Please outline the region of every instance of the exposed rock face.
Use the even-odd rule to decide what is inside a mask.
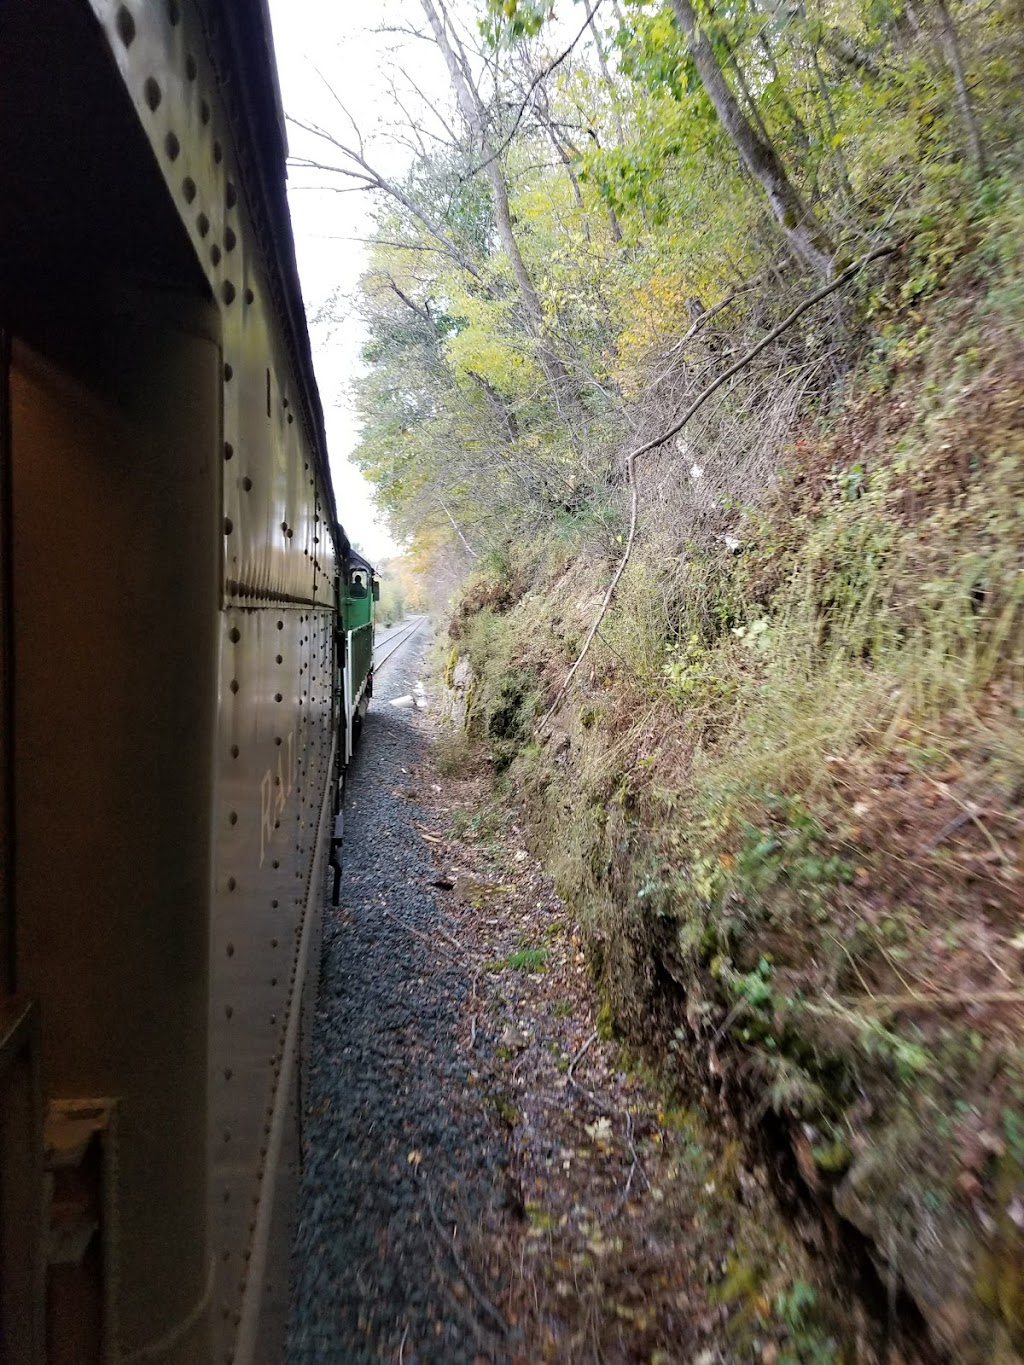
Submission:
[[[1015,1365],[1023,1359],[1020,1349],[1022,1263],[1019,1242],[1005,1234],[994,1239],[978,1235],[991,1229],[976,1228],[944,1200],[938,1209],[936,1192],[925,1189],[907,1166],[898,1125],[891,1127],[878,1142],[865,1148],[832,1194],[836,1210],[868,1239],[875,1264],[884,1282],[901,1286],[915,1302],[934,1341],[949,1351],[951,1359],[969,1365]]]
[[[446,686],[441,701],[441,708],[444,718],[459,729],[466,728],[475,684],[475,679],[467,658],[456,656],[454,650],[445,673]]]

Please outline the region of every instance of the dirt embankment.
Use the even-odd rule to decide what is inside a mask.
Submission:
[[[708,542],[671,547],[649,538],[634,557],[574,687],[549,726],[536,731],[601,601],[603,561],[593,552],[545,569],[529,592],[480,579],[453,629],[447,681],[463,680],[465,710],[565,901],[615,1028],[742,1140],[819,1250],[905,1352],[963,1363],[1024,1360],[1024,863],[1024,656],[1024,308],[1016,271],[1022,227],[1014,191],[1000,210],[967,220],[937,286],[918,287],[926,266],[912,260],[880,295],[865,356],[837,415],[803,426],[758,506],[722,505]]]

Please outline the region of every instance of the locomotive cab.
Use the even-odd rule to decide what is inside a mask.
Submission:
[[[343,565],[343,581],[339,607],[344,644],[342,690],[342,722],[345,733],[345,762],[349,761],[372,695],[373,683],[373,653],[376,603],[379,599],[379,579],[372,565],[355,551],[350,549]]]

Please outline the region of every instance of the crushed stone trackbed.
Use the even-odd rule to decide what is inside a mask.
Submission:
[[[487,763],[473,759],[458,776],[437,774],[439,732],[432,715],[388,704],[414,687],[427,643],[425,632],[400,651],[381,674],[346,793],[346,839],[341,908],[326,910],[322,971],[303,1124],[304,1169],[294,1254],[287,1365],[708,1365],[828,1359],[837,1336],[859,1361],[875,1358],[854,1344],[851,1328],[795,1330],[771,1305],[815,1277],[809,1257],[778,1218],[763,1169],[742,1159],[736,1138],[670,1098],[602,1027],[578,929],[525,844],[513,811],[495,802]]]
[[[444,919],[423,845],[410,828],[423,815],[411,795],[413,770],[423,761],[424,740],[414,713],[393,708],[387,702],[411,689],[426,642],[425,633],[412,641],[381,675],[347,787],[342,906],[326,911],[321,986],[312,1045],[312,1065],[303,1130],[304,1170],[296,1238],[287,1356],[290,1365],[356,1365],[383,1360],[457,1365],[506,1360],[503,1320],[494,1304],[503,1297],[502,1268],[481,1257],[479,1232],[500,1224],[507,1199],[507,1143],[471,1088],[467,1063],[457,1047],[456,1028],[470,983],[458,963],[436,946]]]

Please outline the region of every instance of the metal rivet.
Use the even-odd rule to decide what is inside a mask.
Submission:
[[[279,905],[279,901],[276,899],[271,900],[271,908],[277,909]]]
[[[136,35],[136,28],[134,18],[126,7],[122,6],[117,13],[116,26],[119,37],[126,48],[130,47]]]
[[[233,957],[235,951],[233,943],[226,946],[226,955],[229,957]]]
[[[232,643],[238,643],[240,639],[240,630],[236,627],[232,627],[229,632],[229,638]]]
[[[203,125],[207,125],[209,123],[211,114],[210,107],[207,101],[203,100],[200,105],[200,118]]]
[[[280,863],[279,865],[279,860],[275,859],[272,862],[272,868],[275,870],[279,869]]]
[[[179,140],[173,131],[167,134],[165,140],[165,150],[168,157],[171,161],[175,161],[180,154],[181,148]]]
[[[237,243],[237,238],[233,228],[226,227],[224,237],[224,247],[227,252],[231,252],[235,247]]]
[[[279,665],[283,663],[283,656],[279,653],[276,657],[276,663]]]
[[[282,743],[281,737],[277,736],[275,739],[275,746],[280,747]]]
[[[229,280],[225,280],[222,285],[221,290],[221,295],[222,299],[225,304],[231,304],[234,300],[236,296],[236,290],[234,284]]]
[[[224,518],[224,535],[230,535],[233,530],[233,524],[230,518]]]
[[[247,287],[244,292],[244,297],[246,305],[251,305],[254,301],[255,297],[254,292],[251,288]]]
[[[219,141],[215,140],[213,144],[213,160],[219,165],[223,158],[223,151]]]
[[[234,185],[231,181],[227,181],[225,188],[225,200],[226,206],[229,210],[234,208],[237,202],[237,193]]]
[[[282,693],[275,693],[275,702],[280,703],[283,699]]]
[[[230,684],[230,691],[234,694],[238,693],[239,688],[239,684],[237,679],[233,679]]]
[[[271,941],[272,948],[278,948],[278,939],[274,937]]]
[[[145,102],[151,111],[155,112],[161,103],[162,95],[158,82],[152,77],[148,77],[144,84],[143,90]]]
[[[194,200],[196,196],[197,190],[194,180],[190,177],[185,177],[182,182],[182,193],[186,203],[191,204]]]
[[[242,480],[242,489],[247,492],[251,490],[253,486],[252,479],[248,476],[244,476]]]
[[[210,256],[212,264],[216,267],[220,263],[221,257],[221,249],[216,243],[212,243],[210,250]]]
[[[234,453],[233,445],[229,442],[225,442],[224,449],[224,457],[226,461],[230,461],[233,457]]]
[[[201,237],[205,238],[209,232],[210,226],[209,220],[205,213],[200,213],[197,218],[197,229]]]
[[[237,759],[239,755],[239,746],[233,744],[230,749],[230,755],[233,759]]]
[[[238,819],[237,812],[231,811],[229,814],[229,824],[232,826],[236,825]]]
[[[279,619],[277,622],[277,629],[282,631],[284,624],[283,620]]]

